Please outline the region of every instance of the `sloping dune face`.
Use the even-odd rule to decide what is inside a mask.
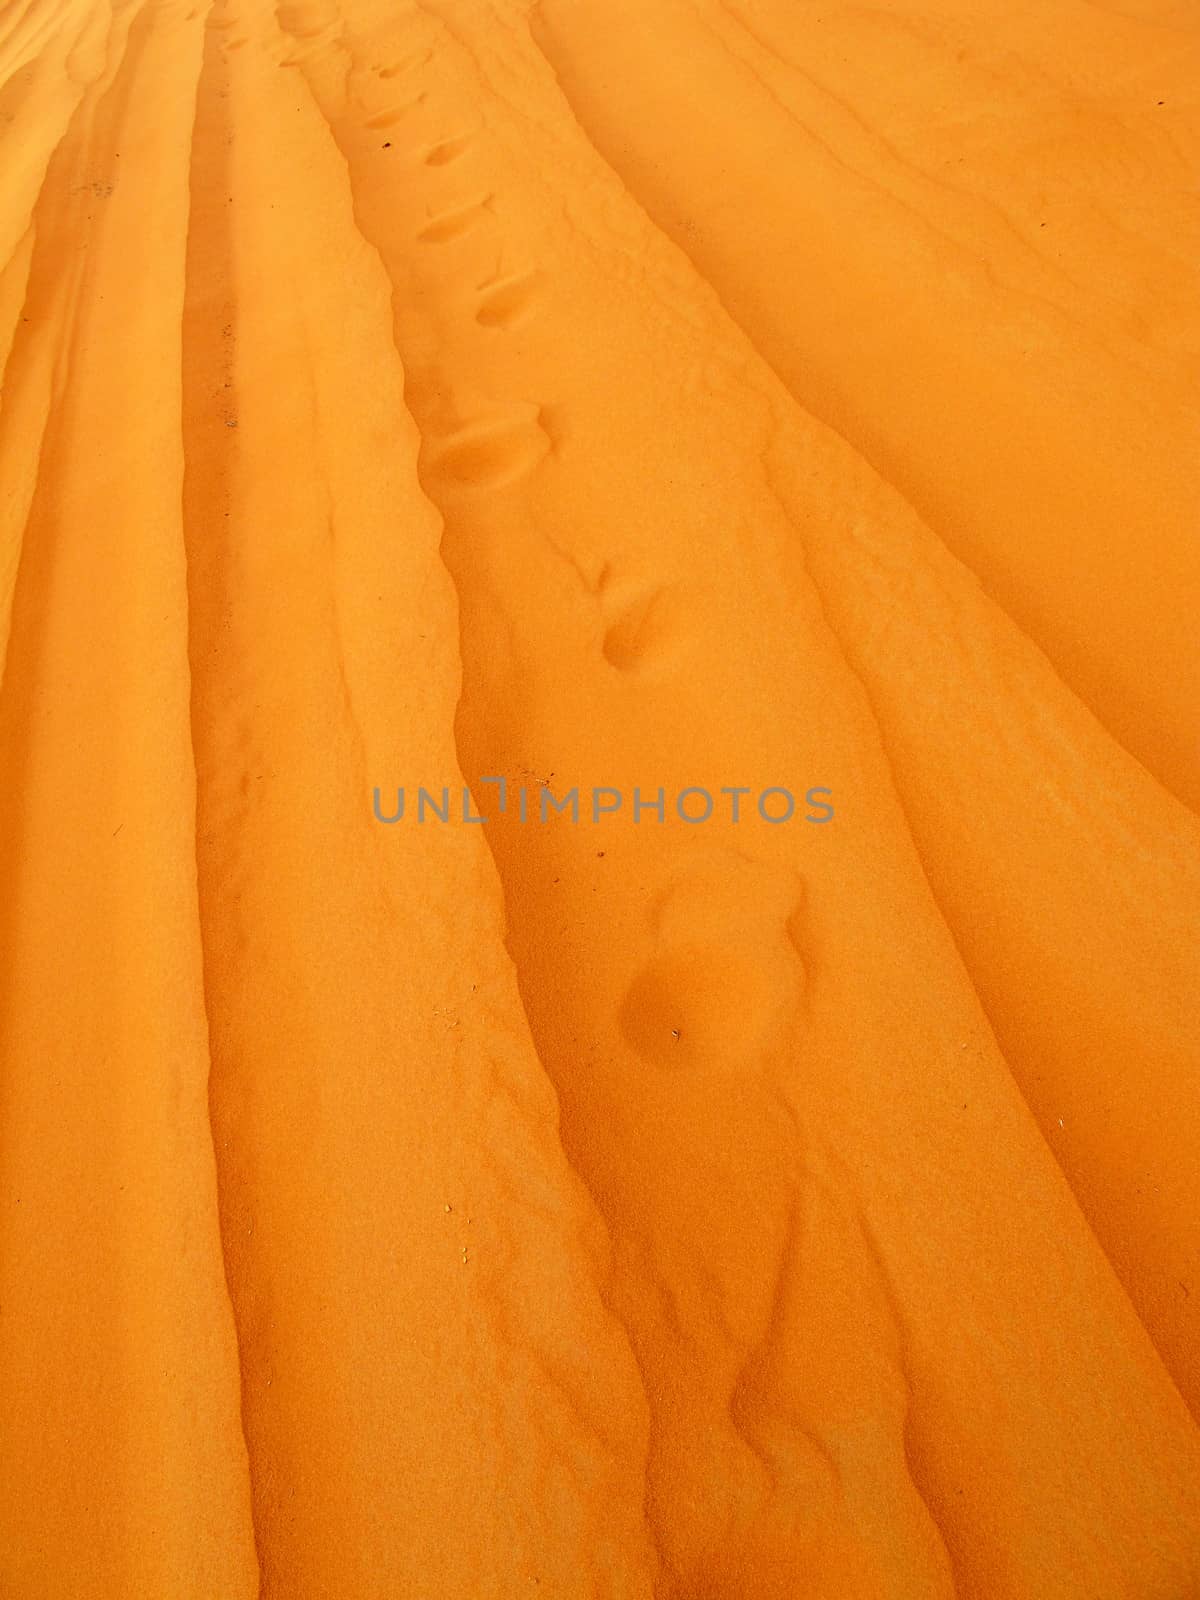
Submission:
[[[1186,1600],[1200,1596],[1200,769],[1197,764],[1200,453],[1200,20],[1180,2],[736,0],[8,0],[0,24],[0,1590],[12,1600]]]

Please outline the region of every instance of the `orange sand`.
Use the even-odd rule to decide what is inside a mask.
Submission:
[[[14,1600],[1189,1600],[1200,1598],[1200,829],[1197,742],[1200,469],[1200,20],[1184,0],[932,0],[868,9],[836,0],[8,0],[0,30],[0,1592]],[[632,817],[633,788],[748,787],[743,820]],[[585,811],[523,824],[489,777]],[[416,820],[416,785],[452,788],[455,821]],[[792,822],[763,822],[752,797],[775,785],[798,795]],[[832,792],[832,824],[802,820],[809,787]],[[592,823],[592,787],[622,791],[622,809]],[[460,819],[464,779],[485,826]]]

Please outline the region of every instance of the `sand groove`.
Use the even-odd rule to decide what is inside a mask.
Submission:
[[[35,441],[0,712],[3,771],[3,1109],[0,1358],[3,1581],[12,1595],[251,1596],[257,1592],[231,1319],[222,1275],[205,1088],[207,1052],[195,894],[180,488],[178,327],[182,301],[187,158],[199,36],[152,7],[127,13],[50,164],[39,201],[23,323],[8,363],[4,416],[6,456]],[[144,298],[126,270],[131,250],[162,290]],[[115,167],[118,150],[125,170],[101,198],[79,190]],[[89,447],[89,418],[108,417],[104,451]]]
[[[370,252],[354,237],[340,166],[303,87],[274,75],[263,26],[249,49],[228,60],[218,42],[208,48],[220,118],[202,134],[214,167],[196,169],[197,191],[212,202],[193,234],[187,501],[202,915],[213,1044],[212,1105],[222,1185],[222,1226],[241,1343],[264,1594],[431,1592],[504,1596],[514,1581],[562,1594],[597,1594],[611,1569],[624,1596],[648,1595],[650,1562],[641,1515],[637,1376],[595,1290],[596,1228],[555,1146],[551,1103],[524,1028],[495,927],[496,899],[478,839],[445,833],[431,853],[380,847],[364,799],[385,752],[401,748],[452,775],[455,666],[450,592],[437,563],[435,521],[417,486],[386,297]],[[282,153],[269,136],[285,109],[326,200],[320,222],[277,176]],[[272,261],[296,288],[290,315],[281,319],[249,263]],[[290,482],[262,473],[285,427],[306,444]],[[316,936],[327,954],[298,987],[294,952]],[[356,840],[352,865],[336,864],[324,842],[332,825]],[[422,676],[418,703],[393,687],[397,656]],[[307,1220],[300,1251],[287,1246],[286,1213],[298,1203]],[[516,1505],[543,1502],[546,1527],[523,1529]],[[351,1075],[339,1041],[351,1027],[365,1048]],[[279,398],[271,375],[284,360],[298,381]],[[432,1544],[428,1531],[454,1520],[457,1538]],[[358,422],[349,434],[333,424],[350,406]],[[262,1045],[272,1032],[287,1045],[274,1057]],[[264,135],[241,143],[245,117]],[[326,1362],[345,1376],[331,1391]]]

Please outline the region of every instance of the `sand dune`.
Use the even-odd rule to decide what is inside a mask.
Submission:
[[[17,1600],[620,1598],[624,1600],[1187,1600],[1200,1593],[1200,1287],[1197,782],[1196,20],[1179,4],[863,7],[777,0],[29,1],[0,12],[0,772],[0,1592]]]

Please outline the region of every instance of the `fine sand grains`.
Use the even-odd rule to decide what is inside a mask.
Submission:
[[[34,0],[0,26],[0,117],[25,130],[0,209],[0,639],[0,1591],[19,1600],[385,1600],[793,1600],[1183,1600],[1200,1591],[1200,1247],[1196,1182],[1197,833],[1186,596],[1194,591],[1194,272],[1184,261],[1196,128],[1176,54],[1195,26],[1165,5],[1132,15],[1064,0],[1022,19],[953,0],[883,11],[772,0],[228,0],[99,7]],[[828,789],[831,824],[632,813],[633,789]],[[371,795],[424,785],[470,795],[485,824],[374,820]],[[602,823],[499,809],[499,781],[562,805],[603,785],[626,798]]]

